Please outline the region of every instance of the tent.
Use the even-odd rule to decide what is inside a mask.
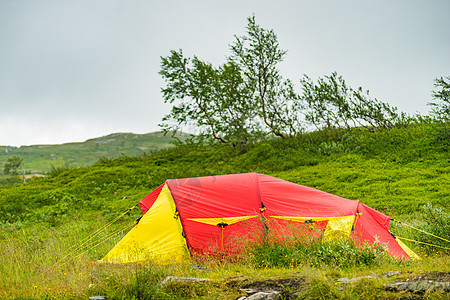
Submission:
[[[391,218],[359,202],[343,198],[312,188],[296,184],[273,177],[255,173],[246,173],[182,179],[170,179],[139,202],[143,215],[134,228],[103,258],[100,262],[119,263],[136,262],[150,259],[161,264],[185,261],[193,253],[228,252],[239,251],[239,247],[248,241],[257,240],[265,233],[273,231],[280,235],[288,235],[295,231],[305,234],[316,235],[326,239],[331,239],[337,236],[352,236],[359,241],[372,243],[378,241],[386,245],[391,256],[400,259],[410,259],[419,258],[408,247],[388,231]]]

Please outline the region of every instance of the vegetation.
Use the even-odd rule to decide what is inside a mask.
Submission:
[[[432,114],[439,119],[449,120],[450,112],[450,76],[443,77],[443,76],[435,79],[435,88],[438,90],[433,91],[432,95],[434,99],[441,102],[432,102],[428,104],[433,107],[431,112]]]
[[[335,267],[345,269],[349,269],[362,266],[373,266],[389,260],[387,253],[387,249],[380,244],[365,244],[362,248],[355,245],[353,241],[347,239],[343,239],[331,242],[312,240],[308,240],[301,237],[295,237],[293,241],[264,241],[261,245],[257,245],[251,248],[251,256],[253,265],[257,268],[282,267],[286,267],[293,268],[308,265],[319,268],[325,266]]]
[[[300,241],[282,244],[265,244],[258,248],[253,248],[236,260],[196,257],[189,265],[157,266],[150,264],[121,266],[91,264],[109,250],[127,230],[123,229],[142,214],[136,209],[102,232],[98,238],[78,249],[74,248],[99,228],[120,215],[167,179],[244,172],[259,172],[323,190],[350,199],[356,199],[394,218],[450,240],[449,233],[444,224],[449,224],[448,203],[449,146],[448,123],[429,121],[374,132],[326,129],[285,139],[273,139],[237,148],[224,144],[203,145],[193,143],[133,157],[103,158],[90,167],[54,167],[47,177],[30,180],[26,183],[0,189],[0,276],[2,280],[0,295],[5,298],[50,299],[60,297],[78,299],[101,294],[113,299],[223,299],[238,298],[241,281],[249,281],[302,282],[294,286],[285,286],[285,294],[308,299],[327,298],[393,298],[397,296],[381,288],[389,279],[366,281],[342,287],[335,282],[336,278],[363,276],[397,270],[416,273],[449,269],[449,260],[445,249],[432,248],[407,241],[403,241],[424,258],[418,262],[396,262],[384,257],[382,248],[359,249],[344,241],[340,244],[304,244]],[[439,240],[392,223],[392,231],[402,237],[438,244]],[[208,277],[213,281],[205,284],[182,283],[158,284],[168,275],[186,277]],[[433,292],[430,297],[440,297],[438,292]],[[111,234],[112,239],[102,240]],[[208,267],[199,270],[195,266]]]
[[[19,169],[22,168],[23,168],[23,158],[17,156],[13,156],[9,158],[8,158],[4,165],[4,173],[7,174],[14,175],[18,174]]]
[[[248,18],[247,35],[240,37],[236,37],[236,41],[230,46],[231,54],[228,58],[226,63],[216,68],[209,63],[202,61],[195,56],[191,59],[183,56],[182,50],[176,51],[171,51],[171,55],[162,59],[161,69],[160,73],[166,82],[166,87],[162,89],[165,101],[174,104],[171,112],[165,117],[161,125],[164,130],[179,130],[182,126],[189,125],[193,126],[198,130],[196,138],[212,138],[224,143],[243,144],[263,138],[266,134],[271,134],[285,138],[290,135],[297,133],[301,128],[294,105],[297,99],[292,83],[282,78],[277,67],[287,52],[279,48],[276,34],[272,31],[261,28],[255,21],[255,17]]]
[[[281,49],[275,31],[265,29],[257,24],[254,16],[249,18],[245,36],[236,36],[234,43],[230,45],[231,54],[224,65],[216,67],[195,57],[185,58],[182,51],[171,51],[171,55],[162,58],[160,74],[167,84],[162,90],[164,101],[173,104],[171,112],[163,118],[162,127],[164,131],[176,131],[187,126],[197,131],[194,139],[210,139],[224,143],[230,143],[235,146],[263,140],[275,136],[284,139],[301,134],[306,128],[313,126],[319,129],[325,128],[330,129],[335,128],[377,130],[379,128],[391,129],[394,125],[406,121],[406,116],[397,112],[397,108],[391,106],[387,103],[371,98],[368,91],[364,92],[362,88],[353,89],[346,84],[344,79],[335,72],[318,80],[316,85],[306,74],[300,81],[302,86],[301,91],[297,92],[291,80],[283,78],[278,67],[288,52]]]
[[[449,195],[447,183],[449,170],[448,157],[449,141],[445,123],[425,123],[371,133],[362,131],[327,130],[319,131],[284,140],[275,139],[250,145],[244,149],[235,149],[226,145],[212,145],[192,144],[135,157],[122,156],[116,159],[101,159],[91,167],[73,168],[68,167],[54,168],[49,177],[35,179],[22,185],[0,190],[0,220],[11,222],[31,220],[43,222],[46,214],[54,208],[57,212],[64,202],[67,213],[75,209],[79,212],[103,211],[109,214],[127,209],[130,204],[137,203],[141,197],[164,182],[168,178],[176,178],[247,172],[259,172],[323,190],[350,199],[358,199],[370,206],[389,214],[412,213],[427,203],[445,206]]]
[[[314,125],[317,129],[324,128],[334,128],[355,129],[376,130],[380,128],[391,129],[397,123],[401,122],[401,115],[397,112],[397,108],[393,107],[386,103],[370,98],[369,91],[363,92],[362,88],[354,89],[348,87],[344,79],[335,72],[323,78],[319,78],[316,85],[306,74],[301,81],[303,92],[301,99],[305,102],[305,120]]]
[[[425,272],[440,270],[448,270],[450,266],[448,256],[438,255],[415,262],[400,262],[387,259],[381,254],[376,254],[372,251],[358,249],[346,244],[312,244],[312,250],[306,246],[299,249],[306,255],[300,257],[294,248],[274,245],[265,245],[252,251],[255,255],[249,254],[243,255],[237,260],[233,260],[204,257],[194,257],[190,264],[159,266],[146,262],[141,264],[113,265],[91,263],[108,247],[103,245],[95,249],[75,255],[73,259],[61,261],[67,250],[78,244],[90,228],[86,222],[74,221],[57,228],[34,228],[16,232],[2,233],[2,244],[0,244],[0,272],[2,280],[0,295],[5,299],[86,299],[91,296],[105,295],[110,299],[236,299],[243,295],[239,288],[264,286],[278,289],[286,299],[393,299],[414,295],[404,292],[399,295],[383,289],[383,285],[393,280],[382,275],[392,270],[403,272],[394,279],[401,279]],[[206,283],[176,282],[162,283],[167,276],[206,278],[212,280]],[[378,278],[364,280],[350,284],[338,284],[335,279],[346,277],[351,278],[361,276],[370,276]],[[431,291],[424,295],[426,299],[445,299],[445,294],[438,291]],[[291,263],[290,254],[296,258],[295,265]],[[104,219],[90,224],[100,226]]]
[[[6,146],[0,146],[0,166],[5,168],[3,173],[8,173],[8,168],[6,164],[16,157],[23,160],[22,163],[26,174],[44,174],[53,168],[68,167],[79,167],[91,165],[96,162],[99,158],[104,157],[112,158],[122,155],[134,156],[149,152],[158,150],[173,146],[171,143],[174,139],[159,132],[145,134],[117,133],[102,137],[88,140],[80,143],[69,143],[58,145],[36,145],[16,147]],[[183,139],[188,135],[180,133],[175,138]]]

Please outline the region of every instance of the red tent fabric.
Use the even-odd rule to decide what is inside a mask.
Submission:
[[[397,241],[389,231],[389,217],[357,201],[350,200],[327,193],[316,189],[296,184],[273,177],[255,173],[239,174],[168,180],[139,203],[145,215],[155,202],[164,186],[168,188],[175,204],[176,217],[180,219],[184,237],[190,252],[204,252],[212,249],[233,250],[237,244],[242,243],[242,238],[251,238],[252,234],[266,229],[271,230],[282,230],[290,226],[296,227],[300,224],[315,224],[317,228],[328,233],[334,230],[347,231],[361,242],[365,241],[372,243],[379,241],[387,246],[390,255],[399,259],[409,259],[412,251]]]

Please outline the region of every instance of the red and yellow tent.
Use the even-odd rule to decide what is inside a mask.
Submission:
[[[339,236],[352,236],[361,242],[373,243],[377,241],[386,245],[390,255],[399,259],[410,259],[418,258],[415,253],[388,231],[391,218],[359,202],[343,198],[318,190],[265,175],[252,173],[182,179],[170,179],[139,202],[143,215],[138,224],[100,261],[115,263],[122,263],[152,260],[161,264],[184,261],[193,253],[201,253],[218,251],[231,253],[250,240],[257,240],[261,237],[260,233],[273,231],[281,235],[292,234],[294,228],[305,234],[321,236],[327,240]]]

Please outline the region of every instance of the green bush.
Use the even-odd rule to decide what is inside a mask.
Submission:
[[[420,241],[437,245],[446,248],[450,248],[450,238],[450,212],[445,210],[444,207],[433,206],[432,204],[428,203],[422,207],[421,213],[422,211],[423,222],[416,224],[418,228],[424,231],[447,240],[445,241],[419,231],[415,231],[416,235],[416,239]],[[450,253],[450,250],[441,248],[424,245],[427,252],[432,253],[441,252],[445,252]]]
[[[252,258],[252,263],[256,268],[277,267],[296,267],[300,265],[308,264],[313,267],[332,266],[338,267],[344,269],[365,265],[367,266],[376,265],[383,261],[388,260],[387,248],[380,243],[369,244],[367,243],[360,247],[355,244],[352,240],[346,239],[341,239],[334,241],[312,240],[296,239],[290,242],[266,241],[259,245],[252,246],[249,250]]]

